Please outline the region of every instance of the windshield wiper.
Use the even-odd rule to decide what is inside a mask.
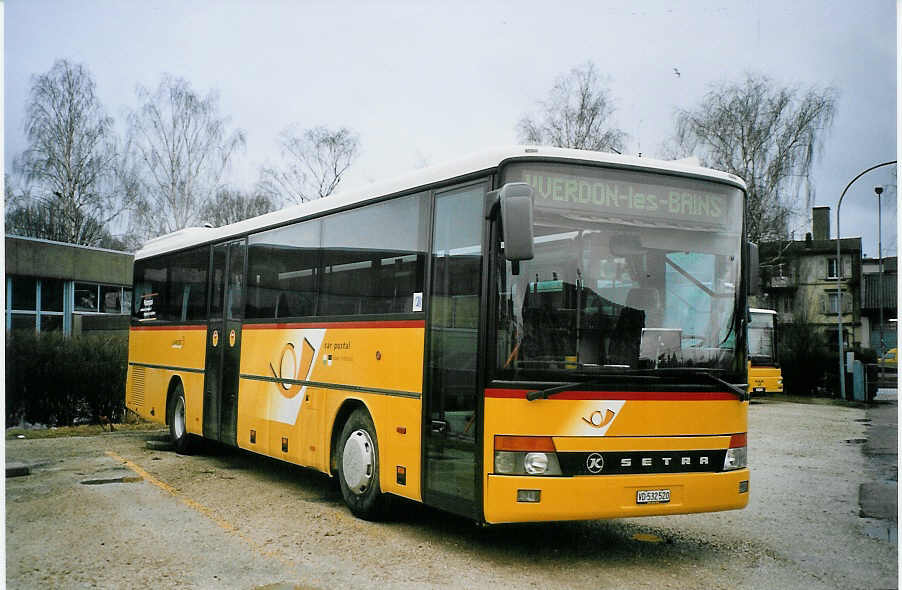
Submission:
[[[708,380],[708,381],[725,388],[738,397],[739,401],[747,401],[749,397],[747,390],[737,385],[732,384],[724,380],[709,372],[696,370],[670,369],[659,369],[659,371],[666,372],[671,372],[689,377],[700,377]]]
[[[616,379],[626,379],[659,380],[660,376],[650,375],[637,375],[634,373],[618,373],[612,374],[599,375],[599,379],[588,381],[564,383],[564,384],[540,390],[527,392],[526,399],[529,401],[534,401],[538,399],[548,399],[550,396],[579,388],[596,387],[602,384],[601,379],[607,378]]]
[[[578,382],[573,382],[571,383],[566,383],[562,385],[535,391],[531,391],[526,394],[526,399],[529,401],[534,401],[537,399],[546,399],[552,395],[564,392],[585,384]]]
[[[646,370],[635,371],[599,376],[600,378],[625,379],[659,380],[668,373],[687,377],[702,378],[716,385],[721,386],[737,396],[740,402],[748,401],[749,397],[747,390],[739,386],[730,383],[708,372],[696,370],[674,369],[658,369],[658,375],[651,374]],[[592,381],[570,382],[540,390],[531,391],[526,394],[526,400],[533,401],[540,399],[547,399],[553,395],[573,390],[599,386],[601,382],[599,378]]]

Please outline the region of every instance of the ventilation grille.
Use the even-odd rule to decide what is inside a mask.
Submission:
[[[145,402],[145,392],[146,368],[142,366],[132,366],[131,384],[130,391],[130,397],[127,404],[138,407],[143,406]]]

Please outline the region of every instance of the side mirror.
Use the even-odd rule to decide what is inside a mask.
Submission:
[[[498,192],[502,221],[505,258],[510,261],[515,262],[534,259],[533,212],[534,190],[528,183],[507,183]]]
[[[761,292],[761,282],[759,256],[759,250],[757,244],[747,242],[747,269],[746,274],[748,282],[748,295],[759,295]]]

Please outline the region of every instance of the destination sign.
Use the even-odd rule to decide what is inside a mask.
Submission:
[[[523,169],[521,175],[522,181],[531,185],[535,191],[536,208],[587,213],[617,217],[643,217],[696,222],[719,226],[726,225],[731,206],[726,194],[689,187],[689,183],[698,186],[699,182],[681,183],[687,186],[670,186],[631,181],[559,174]],[[620,177],[626,175],[618,171]]]

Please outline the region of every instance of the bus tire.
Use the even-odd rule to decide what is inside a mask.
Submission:
[[[169,424],[170,434],[171,441],[177,453],[182,454],[190,454],[192,447],[192,436],[187,431],[186,409],[184,392],[182,384],[178,382],[174,389],[167,410],[167,420]]]
[[[366,410],[359,408],[353,412],[343,426],[337,450],[338,478],[342,496],[345,503],[354,515],[365,520],[375,520],[383,515],[385,501],[379,485],[379,463],[378,444],[372,419]]]

